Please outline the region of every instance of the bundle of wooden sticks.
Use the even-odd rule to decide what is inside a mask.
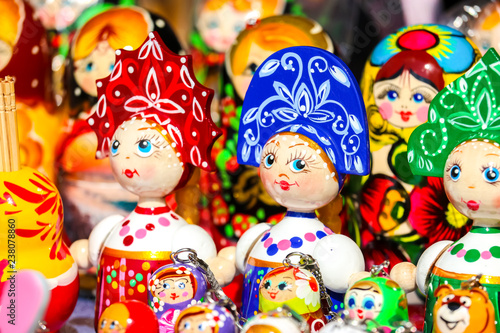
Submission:
[[[7,75],[4,79],[0,79],[0,172],[10,172],[19,170],[20,166],[19,147],[18,129],[16,108],[14,84],[14,78]]]

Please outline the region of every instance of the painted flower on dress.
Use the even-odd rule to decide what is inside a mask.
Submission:
[[[224,326],[224,322],[226,321],[226,317],[224,314],[220,314],[218,311],[214,310],[210,313],[206,313],[206,317],[208,320],[209,325],[212,327],[216,327],[216,326],[220,328]]]
[[[310,276],[306,275],[302,270],[295,275],[298,279],[294,282],[298,286],[296,292],[298,298],[303,299],[307,306],[312,305],[314,308],[320,302],[320,298],[319,287],[317,281],[314,276],[310,275]]]

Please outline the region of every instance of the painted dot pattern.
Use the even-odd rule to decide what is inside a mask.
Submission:
[[[307,232],[303,237],[295,236],[289,239],[285,239],[278,241],[276,244],[268,231],[260,240],[263,244],[263,245],[266,250],[267,255],[272,256],[276,255],[280,251],[286,251],[290,249],[298,249],[302,247],[304,243],[304,240],[308,242],[313,242],[317,240],[321,239],[334,233],[329,228],[325,227],[323,230],[319,230],[315,233]]]

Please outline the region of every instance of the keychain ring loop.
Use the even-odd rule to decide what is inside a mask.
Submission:
[[[301,264],[301,262],[305,257],[306,256],[302,253],[297,251],[295,251],[288,254],[283,261],[283,265],[288,267],[288,266],[300,268],[306,266],[303,264]],[[290,259],[290,258],[298,256],[299,258],[299,262],[296,264],[292,263]]]
[[[175,263],[192,263],[191,255],[195,257],[193,258],[197,258],[197,254],[195,250],[188,248],[182,248],[172,253],[171,252],[170,259]],[[179,255],[184,253],[188,253],[187,258],[185,259],[179,257]]]

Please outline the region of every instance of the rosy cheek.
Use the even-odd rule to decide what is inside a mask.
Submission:
[[[498,209],[499,207],[500,209],[500,196],[499,196],[497,198],[496,196],[493,200],[493,203],[494,207]]]
[[[429,106],[427,105],[425,106],[423,106],[417,109],[416,115],[418,120],[422,123],[427,122],[428,118],[428,112]]]
[[[159,295],[159,297],[165,297],[166,296],[165,292],[161,292],[157,295]]]
[[[392,116],[393,112],[393,108],[391,103],[389,102],[383,102],[379,107],[379,111],[383,119],[387,120]]]
[[[374,313],[371,311],[365,311],[365,318],[368,319],[373,319],[374,317]]]
[[[354,318],[353,319],[357,318],[357,314],[355,310],[349,310],[349,314],[350,318]]]
[[[188,296],[190,294],[187,292],[183,292],[182,295],[184,297]]]

